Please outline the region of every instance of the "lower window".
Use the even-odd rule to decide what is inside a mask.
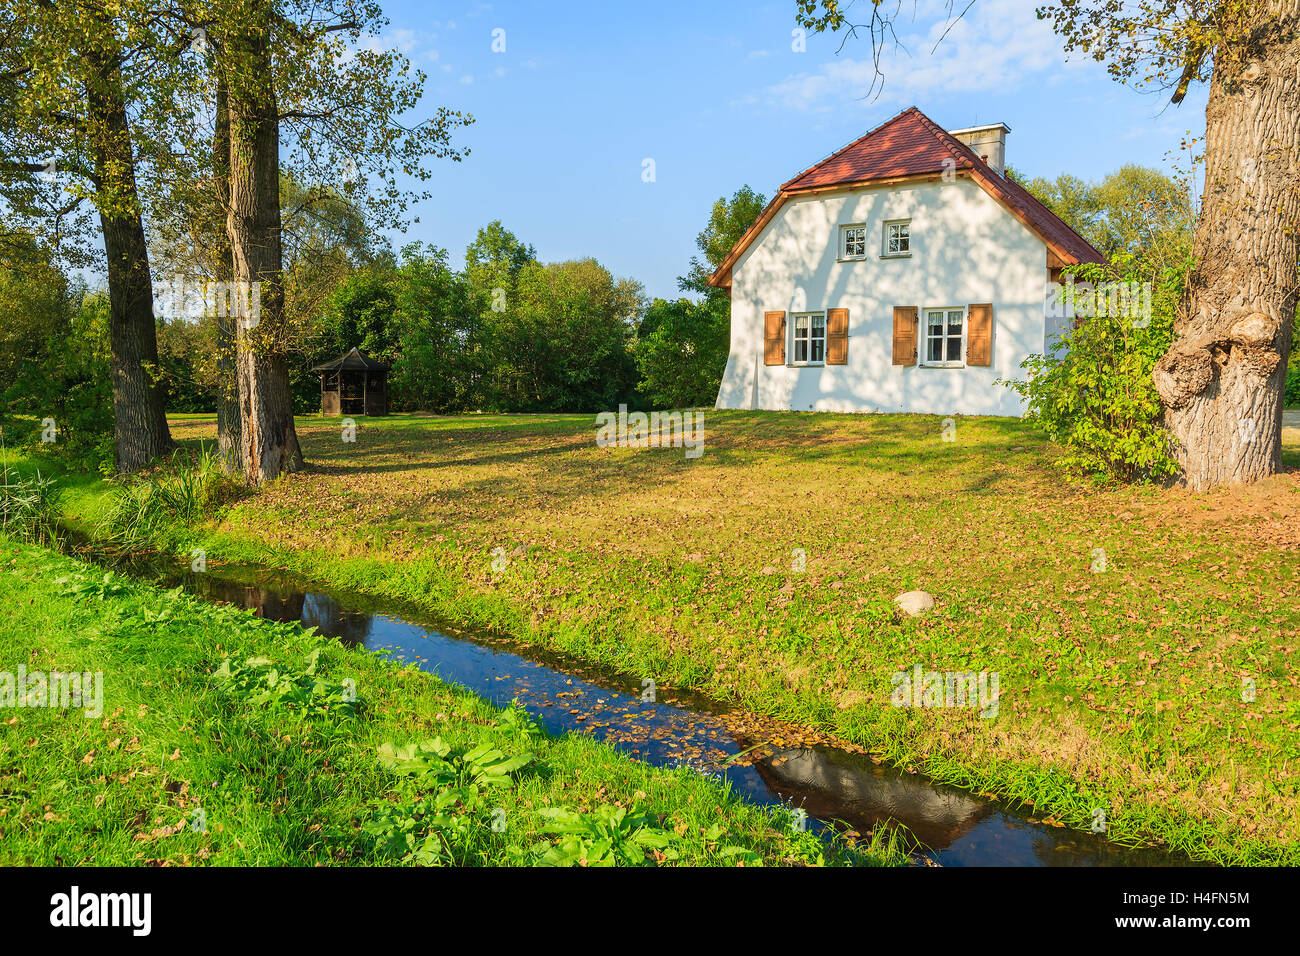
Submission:
[[[826,319],[824,312],[796,314],[793,317],[793,364],[823,363],[825,359]]]
[[[961,365],[963,361],[963,341],[965,310],[961,308],[955,309],[926,309],[924,365]]]

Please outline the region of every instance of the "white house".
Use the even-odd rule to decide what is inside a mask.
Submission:
[[[1048,285],[1067,264],[1105,261],[1099,252],[1003,172],[1007,127],[1001,124],[947,132],[913,107],[796,176],[782,187],[709,280],[732,296],[730,353],[717,400],[717,408],[1020,415],[1022,400],[995,380],[1021,376],[1020,363],[1059,334],[1059,320],[1049,317]]]

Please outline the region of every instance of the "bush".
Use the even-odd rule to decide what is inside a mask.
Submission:
[[[1058,463],[1067,470],[1086,475],[1132,481],[1166,480],[1179,471],[1171,452],[1170,439],[1162,423],[1162,406],[1152,380],[1153,367],[1172,342],[1174,305],[1182,292],[1179,275],[1170,271],[1154,291],[1150,324],[1139,328],[1130,317],[1106,314],[1081,318],[1048,355],[1031,355],[1020,365],[1028,374],[1027,380],[1004,382],[1027,401],[1026,419],[1038,422],[1050,439],[1068,450]],[[1116,280],[1097,265],[1073,269],[1075,281],[1098,283]],[[1130,276],[1118,281],[1134,281]]]
[[[109,306],[106,294],[80,291],[76,300],[68,305],[63,325],[30,345],[29,353],[19,358],[12,382],[0,383],[0,425],[10,446],[21,448],[28,454],[61,461],[74,470],[110,472],[114,469],[112,388],[109,367]],[[48,421],[54,422],[53,441],[46,440]]]

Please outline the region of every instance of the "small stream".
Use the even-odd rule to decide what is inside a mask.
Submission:
[[[875,763],[865,754],[829,745],[814,734],[729,709],[698,694],[658,687],[653,701],[644,700],[640,680],[602,672],[544,649],[440,631],[414,622],[420,614],[391,601],[311,583],[290,573],[252,565],[214,565],[198,574],[162,557],[134,555],[117,559],[81,554],[124,573],[169,587],[181,587],[202,598],[247,608],[266,618],[310,626],[351,646],[362,646],[433,673],[446,682],[464,686],[502,708],[517,699],[550,733],[578,732],[605,741],[637,759],[661,766],[688,765],[726,778],[736,792],[759,804],[804,808],[813,822],[867,834],[875,825],[892,820],[905,825],[921,845],[915,859],[940,865],[1087,866],[1187,865],[1187,860],[1162,851],[1118,847],[1095,835],[1045,825],[1003,804]]]

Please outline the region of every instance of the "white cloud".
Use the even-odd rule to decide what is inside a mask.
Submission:
[[[1021,0],[978,0],[959,21],[949,23],[942,0],[921,0],[915,21],[902,15],[894,22],[899,44],[886,40],[879,67],[886,78],[878,99],[868,98],[874,80],[879,85],[871,59],[870,38],[861,30],[858,39],[849,39],[844,49],[860,54],[858,60],[843,54],[809,72],[796,74],[763,90],[758,100],[786,110],[813,111],[843,109],[848,101],[858,100],[865,106],[920,104],[946,94],[1011,89],[1028,82],[1040,83],[1056,79],[1061,70],[1078,68],[1081,63],[1066,64],[1061,45],[1048,23],[1037,19],[1032,5]]]
[[[383,38],[387,47],[398,50],[405,54],[409,54],[416,44],[417,40],[416,33],[409,29],[399,28],[388,31]]]

